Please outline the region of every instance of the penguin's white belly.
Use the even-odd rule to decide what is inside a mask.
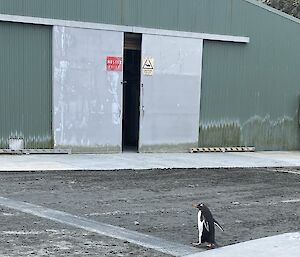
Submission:
[[[198,223],[199,237],[199,241],[200,245],[202,243],[201,240],[202,235],[204,227],[204,221],[205,220],[201,221],[201,214],[202,214],[200,210],[198,213]]]

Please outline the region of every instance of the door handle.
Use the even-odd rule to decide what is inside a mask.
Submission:
[[[142,107],[142,117],[144,117],[145,111],[145,109],[143,105]]]
[[[144,97],[144,85],[145,84],[141,83],[141,91],[142,89],[141,96],[141,103],[142,117],[144,117],[145,112],[144,99],[143,101]]]
[[[121,83],[122,85],[127,84],[127,81],[121,81]]]

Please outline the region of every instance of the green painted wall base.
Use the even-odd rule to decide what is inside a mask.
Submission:
[[[273,121],[269,116],[264,117],[254,116],[244,123],[240,124],[237,122],[227,122],[216,124],[204,124],[200,126],[199,147],[231,146],[255,146],[257,150],[300,150],[300,128],[297,122],[297,117],[293,118],[287,117]]]

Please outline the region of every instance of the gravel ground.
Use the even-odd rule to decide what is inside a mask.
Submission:
[[[191,203],[204,202],[209,206],[215,217],[224,228],[225,232],[217,230],[216,237],[218,244],[222,246],[287,232],[300,231],[300,170],[296,168],[274,169],[204,169],[170,170],[78,172],[38,172],[0,173],[0,196],[16,200],[24,201],[50,208],[63,211],[95,220],[152,235],[183,244],[188,244],[197,241],[197,210],[191,207]],[[127,242],[105,237],[79,229],[5,208],[0,208],[0,254],[4,256],[145,256],[168,256],[161,253],[134,245]]]

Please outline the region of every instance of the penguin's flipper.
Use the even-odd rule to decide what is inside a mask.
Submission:
[[[209,230],[209,226],[208,221],[204,220],[204,225],[206,230],[209,232],[210,228]]]
[[[201,213],[201,217],[200,220],[204,226],[207,232],[209,232],[209,226],[208,222],[203,214],[204,213]]]
[[[214,223],[220,230],[224,232],[224,231],[223,227],[219,224],[219,222],[214,219]]]

